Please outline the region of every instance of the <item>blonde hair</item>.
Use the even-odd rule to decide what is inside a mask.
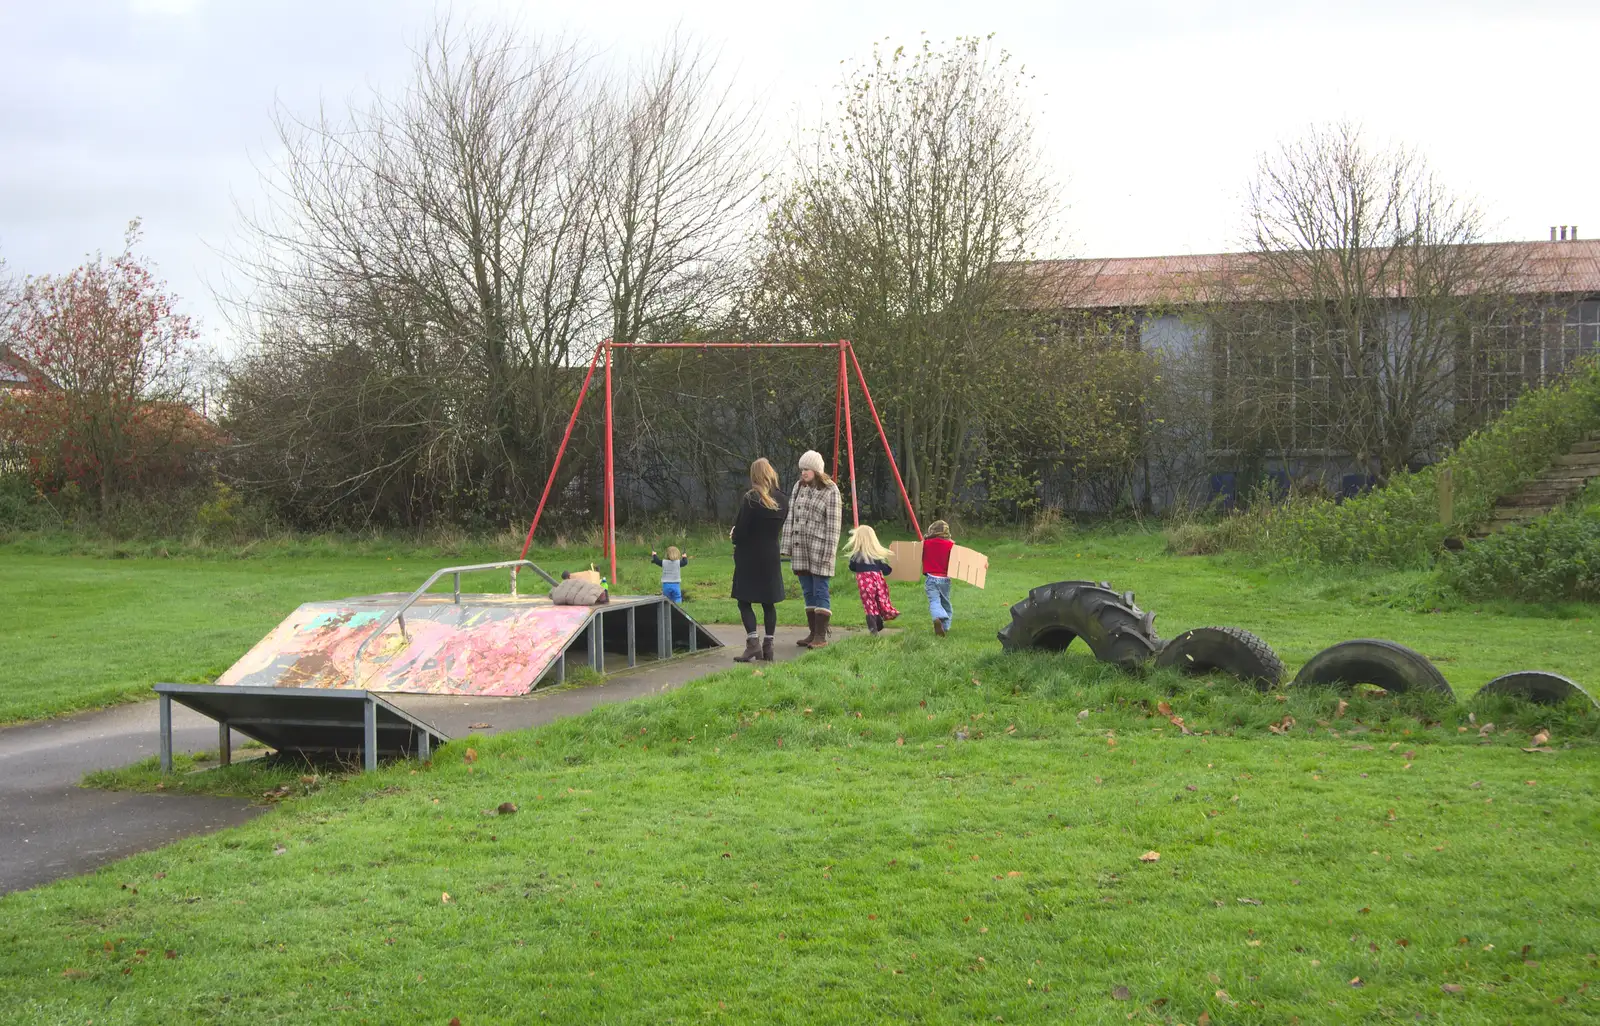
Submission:
[[[750,466],[749,477],[752,489],[746,494],[755,496],[765,508],[771,510],[779,508],[773,493],[780,485],[778,476],[772,464],[765,458],[757,458]]]
[[[892,555],[891,550],[881,544],[873,528],[867,525],[861,525],[854,528],[850,533],[844,549],[845,555],[852,558],[860,555],[873,560],[884,560]]]
[[[677,560],[681,557],[681,552],[677,546],[668,546],[667,551],[667,558],[671,560]]]

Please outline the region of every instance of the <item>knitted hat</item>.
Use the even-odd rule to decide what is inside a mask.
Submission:
[[[928,526],[926,533],[927,537],[944,538],[948,539],[950,536],[950,530],[946,521],[942,520],[936,520]]]
[[[799,470],[810,470],[816,473],[823,473],[825,468],[822,455],[814,450],[807,450],[800,458],[798,462]]]

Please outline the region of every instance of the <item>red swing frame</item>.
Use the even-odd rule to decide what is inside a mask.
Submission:
[[[603,536],[604,554],[609,561],[610,581],[617,581],[613,424],[613,350],[663,348],[714,349],[835,349],[838,353],[835,435],[833,468],[838,477],[841,432],[849,469],[853,525],[860,525],[851,418],[849,372],[851,367],[867,402],[909,518],[919,540],[924,538],[877,410],[852,344],[847,340],[832,342],[617,342],[607,339],[596,347],[518,558],[525,559],[557,476],[574,427],[598,366],[603,356],[605,409],[605,484]]]

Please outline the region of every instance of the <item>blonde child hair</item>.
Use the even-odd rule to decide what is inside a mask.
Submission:
[[[669,545],[666,551],[667,558],[671,560],[676,560],[680,558],[681,553],[678,547],[676,546]]]
[[[847,557],[864,556],[869,559],[880,560],[886,559],[892,555],[891,550],[881,544],[873,528],[867,525],[860,525],[850,532],[844,551]]]

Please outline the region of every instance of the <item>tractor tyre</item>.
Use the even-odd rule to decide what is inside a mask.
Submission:
[[[1133,603],[1133,593],[1118,594],[1106,584],[1083,581],[1064,581],[1033,588],[1028,597],[1011,608],[1011,623],[996,634],[1006,651],[1036,650],[1063,651],[1078,637],[1086,643],[1097,659],[1134,672],[1162,648],[1153,628],[1154,613],[1141,610]]]
[[[1519,671],[1498,677],[1483,686],[1476,695],[1506,695],[1518,697],[1541,705],[1562,705],[1571,696],[1581,696],[1593,704],[1600,706],[1591,695],[1575,682],[1557,674],[1541,671]]]
[[[1285,667],[1281,660],[1264,641],[1252,633],[1234,627],[1202,627],[1189,630],[1168,641],[1157,657],[1155,665],[1158,669],[1171,668],[1189,676],[1220,670],[1252,685],[1264,692],[1281,683],[1286,673]]]
[[[1290,686],[1299,687],[1316,685],[1348,688],[1358,684],[1373,684],[1391,693],[1430,692],[1454,698],[1454,692],[1440,671],[1423,655],[1407,647],[1391,641],[1374,639],[1357,639],[1339,643],[1321,651],[1302,667]]]

